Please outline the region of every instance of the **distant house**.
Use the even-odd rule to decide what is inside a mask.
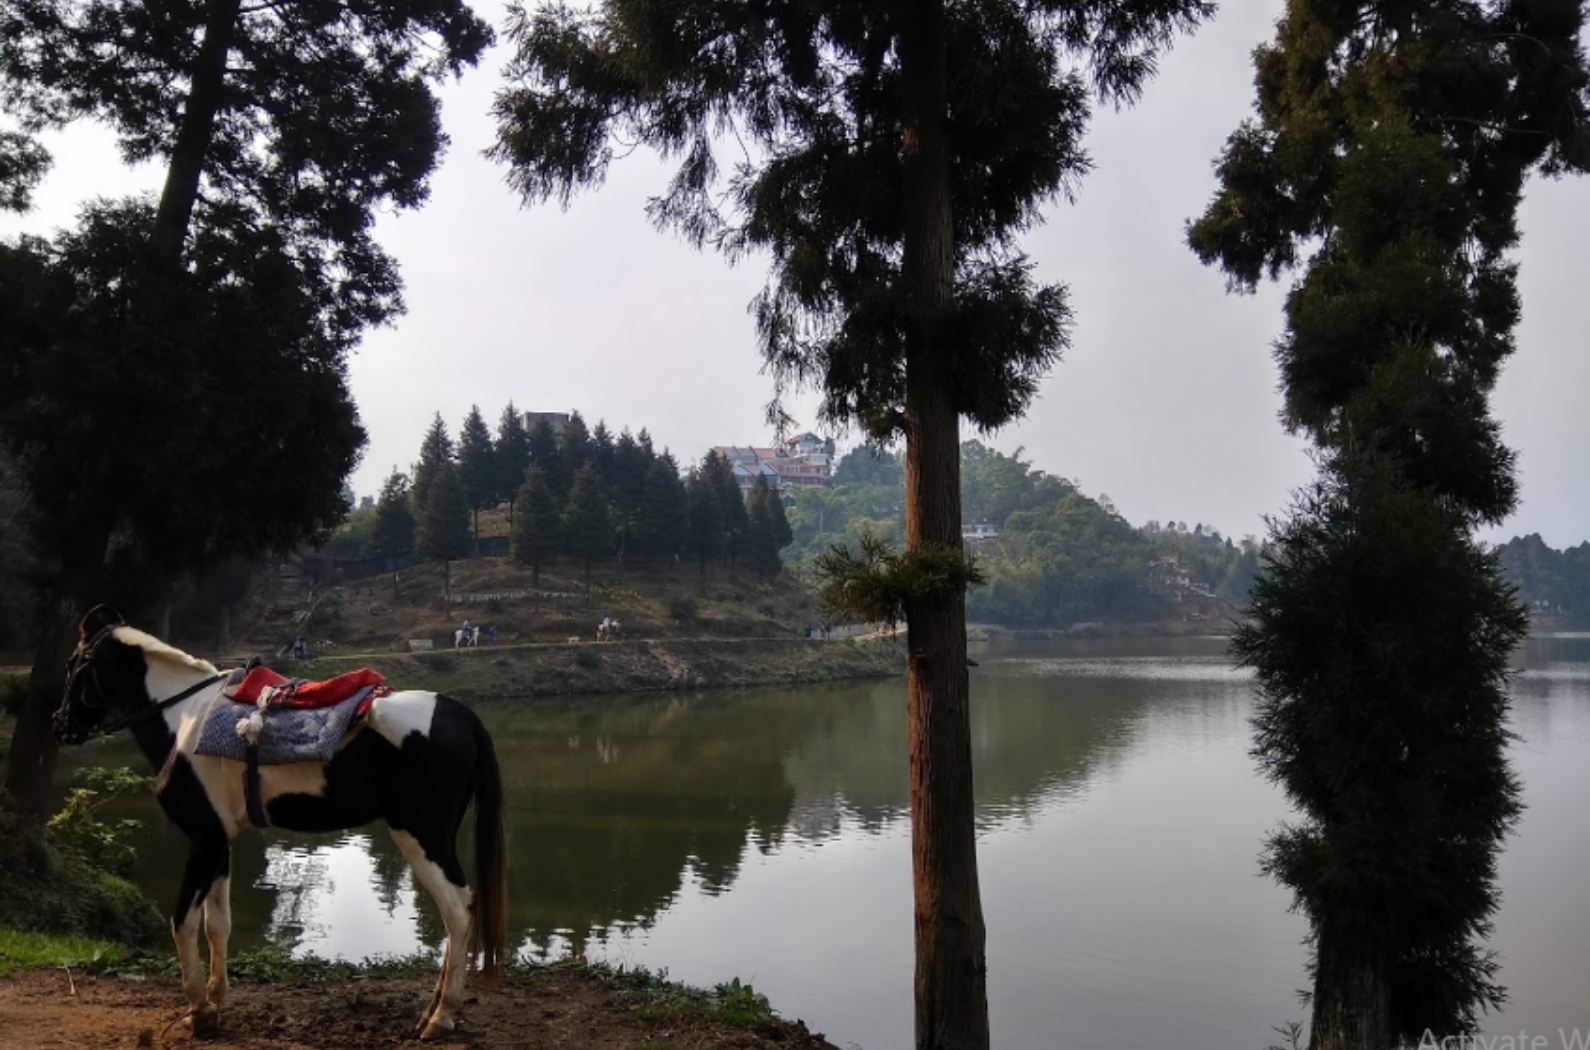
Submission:
[[[998,527],[986,522],[980,522],[962,526],[962,538],[964,543],[979,543],[997,539],[1000,533]]]
[[[808,432],[780,446],[770,447],[744,446],[715,446],[712,451],[724,457],[742,490],[749,490],[759,476],[764,477],[772,488],[786,492],[792,489],[828,487],[832,477],[832,456],[826,451],[827,443]]]
[[[560,436],[572,417],[572,413],[550,412],[524,412],[523,418],[526,431],[534,430],[540,421],[546,420],[551,431],[556,436]]]

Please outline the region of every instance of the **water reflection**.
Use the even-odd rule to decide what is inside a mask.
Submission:
[[[665,967],[687,981],[753,980],[787,1011],[818,1023],[840,1042],[878,1048],[909,1043],[911,973],[906,701],[903,683],[891,681],[826,689],[488,705],[480,709],[498,745],[509,807],[511,936],[536,955],[572,951]],[[1288,914],[1285,892],[1257,873],[1258,844],[1286,813],[1278,792],[1258,778],[1247,755],[1252,679],[1231,667],[1218,640],[1008,642],[976,651],[972,714],[983,894],[990,935],[991,1006],[996,1037],[1005,1046],[1139,1047],[1173,1033],[1186,1045],[1267,1045],[1270,1025],[1302,1016],[1293,992],[1304,983],[1301,919]],[[1577,816],[1590,779],[1590,638],[1533,638],[1519,655],[1514,691],[1515,754],[1530,809],[1502,864],[1505,899],[1495,935],[1515,1004],[1498,1022],[1590,1024],[1571,1015],[1590,959],[1590,912],[1567,873],[1590,869],[1590,836]],[[235,937],[244,946],[265,939],[296,950],[355,958],[439,943],[442,928],[384,830],[364,829],[333,840],[284,835],[246,836],[235,855]],[[174,891],[183,861],[180,837],[152,813],[137,877],[163,899]],[[132,761],[129,753],[90,749],[90,761]]]

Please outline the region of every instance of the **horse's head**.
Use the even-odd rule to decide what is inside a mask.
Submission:
[[[97,680],[96,670],[97,660],[116,627],[125,625],[125,621],[117,612],[105,605],[98,605],[87,613],[80,624],[79,642],[66,661],[66,684],[62,703],[53,719],[54,735],[60,744],[84,743],[104,718],[111,701]]]

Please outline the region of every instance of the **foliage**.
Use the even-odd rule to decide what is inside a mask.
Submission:
[[[124,947],[107,941],[82,936],[49,934],[33,931],[19,931],[0,928],[0,977],[22,970],[68,966],[91,973],[121,970],[126,964],[130,956]]]
[[[521,508],[514,530],[512,541],[512,555],[517,562],[532,566],[535,571],[534,583],[539,586],[539,569],[553,560],[561,549],[562,523],[553,494],[540,467],[528,467],[517,503]]]
[[[754,563],[762,579],[771,580],[783,569],[779,551],[793,542],[793,533],[787,520],[780,494],[770,486],[764,476],[758,476],[747,497],[748,545]]]
[[[563,515],[563,534],[564,550],[584,562],[588,579],[591,560],[610,554],[613,549],[613,533],[607,496],[594,464],[586,462],[576,474]]]
[[[774,274],[754,306],[763,355],[781,383],[821,385],[824,418],[840,424],[859,419],[876,438],[898,432],[905,393],[904,326],[909,310],[901,269],[904,231],[902,20],[893,9],[821,4],[812,9],[750,8],[723,0],[700,0],[671,7],[667,18],[645,18],[627,6],[512,8],[510,30],[517,52],[496,107],[500,132],[493,155],[510,166],[510,181],[528,201],[569,200],[576,190],[601,183],[617,142],[646,144],[678,164],[667,191],[648,208],[654,221],[736,258],[764,249],[772,254]],[[1079,143],[1089,110],[1081,65],[1101,95],[1117,101],[1132,99],[1152,72],[1157,51],[1212,9],[1194,0],[1166,0],[1122,8],[1102,3],[1069,6],[953,3],[945,5],[947,125],[955,278],[938,378],[955,411],[990,429],[1018,417],[1065,342],[1069,310],[1062,287],[1035,285],[1028,261],[1011,246],[1039,217],[1038,204],[1069,191],[1089,165]],[[743,142],[757,158],[721,168],[715,152],[720,144]]]
[[[1517,502],[1514,459],[1489,411],[1488,396],[1515,341],[1517,208],[1528,175],[1590,170],[1590,73],[1579,41],[1585,5],[1421,1],[1398,4],[1289,4],[1273,42],[1255,51],[1258,117],[1232,134],[1217,166],[1221,186],[1202,217],[1189,225],[1189,245],[1240,289],[1301,269],[1286,302],[1287,329],[1276,345],[1289,424],[1318,446],[1321,477],[1274,528],[1275,560],[1254,591],[1254,621],[1236,640],[1239,656],[1257,671],[1262,691],[1255,755],[1305,816],[1270,841],[1266,869],[1291,888],[1312,925],[1313,1046],[1415,1043],[1424,1032],[1465,1033],[1502,997],[1492,959],[1480,946],[1496,904],[1495,853],[1518,812],[1517,788],[1505,759],[1506,662],[1528,621],[1493,559],[1469,535],[1476,525],[1501,521]]]
[[[973,561],[964,558],[958,550],[927,548],[903,552],[870,535],[863,535],[858,552],[836,547],[818,558],[816,568],[824,605],[837,614],[866,622],[879,622],[892,626],[903,620],[909,602],[934,600],[948,594],[963,593],[966,587],[985,580]]]
[[[687,594],[680,594],[670,599],[668,603],[669,615],[677,622],[681,624],[688,624],[695,621],[699,613],[699,603],[693,595]]]
[[[1270,567],[1255,589],[1252,622],[1239,630],[1232,646],[1240,662],[1255,669],[1260,687],[1254,753],[1267,776],[1283,787],[1302,819],[1270,838],[1264,868],[1291,888],[1314,929],[1327,929],[1364,957],[1387,959],[1392,1032],[1411,1043],[1424,1031],[1471,1031],[1480,1005],[1499,1001],[1493,954],[1480,946],[1498,899],[1494,887],[1496,844],[1520,814],[1518,785],[1505,760],[1506,683],[1510,656],[1528,622],[1501,579],[1498,564],[1467,535],[1462,513],[1406,486],[1395,467],[1377,458],[1342,453],[1328,460],[1324,477],[1301,495],[1290,516],[1278,525]]]
[[[775,1015],[767,996],[757,992],[750,983],[743,983],[736,977],[729,981],[715,985],[713,1015],[716,1019],[742,1025],[754,1024],[772,1019]]]
[[[372,532],[369,554],[374,557],[394,559],[414,551],[417,527],[410,495],[410,482],[407,475],[395,469],[383,484],[375,509],[375,524]]]
[[[0,813],[0,870],[6,873],[0,881],[0,929],[74,936],[139,947],[169,942],[169,926],[136,886],[89,863],[75,851],[57,849],[44,836],[8,813]]]
[[[443,561],[467,557],[471,551],[470,511],[465,493],[456,468],[450,463],[442,463],[430,478],[430,492],[416,528],[416,550],[426,558]]]
[[[596,670],[602,666],[602,657],[600,653],[592,649],[583,647],[576,650],[575,657],[576,665],[587,670]]]
[[[461,427],[457,455],[457,468],[467,504],[472,514],[473,530],[478,539],[478,513],[480,509],[494,505],[498,502],[497,465],[491,432],[477,406],[473,404]]]
[[[432,488],[441,474],[454,468],[456,464],[456,454],[454,444],[441,415],[437,412],[422,441],[419,458],[415,465],[412,483],[409,490],[416,522],[423,522],[431,499]]]
[[[510,399],[502,411],[494,441],[492,465],[495,496],[492,503],[508,501],[511,522],[515,510],[518,494],[531,460],[528,436],[521,413]]]
[[[1515,537],[1497,549],[1496,554],[1506,580],[1517,589],[1519,597],[1533,610],[1546,615],[1564,616],[1576,623],[1590,622],[1590,541],[1559,551],[1553,550],[1537,533],[1522,537]]]
[[[154,788],[154,779],[125,768],[88,767],[79,770],[75,778],[80,785],[70,789],[60,809],[48,822],[48,830],[62,848],[72,850],[93,866],[120,873],[130,869],[136,858],[136,852],[130,840],[142,826],[142,822],[127,817],[107,822],[102,817],[102,810],[123,797],[149,791]]]

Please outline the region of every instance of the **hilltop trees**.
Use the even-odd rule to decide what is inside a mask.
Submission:
[[[601,182],[617,141],[650,145],[678,164],[666,192],[648,206],[653,220],[735,257],[767,249],[774,272],[754,307],[764,356],[781,383],[820,383],[828,420],[861,423],[872,438],[906,438],[906,553],[898,578],[863,591],[900,596],[897,608],[866,610],[909,618],[914,858],[917,894],[917,1046],[987,1046],[982,920],[977,890],[965,656],[964,567],[958,507],[958,428],[960,416],[991,429],[1018,417],[1064,344],[1069,312],[1062,288],[1038,286],[1013,240],[1039,219],[1039,205],[1070,188],[1088,167],[1079,142],[1089,112],[1088,87],[1112,102],[1131,101],[1152,73],[1157,51],[1213,8],[1197,0],[1065,4],[923,0],[892,7],[821,2],[800,7],[749,6],[728,0],[691,0],[659,12],[616,3],[514,9],[511,32],[518,52],[496,106],[501,128],[495,153],[526,200],[569,200],[575,191]],[[717,141],[749,142],[720,193]]]
[[[515,560],[532,568],[532,587],[540,588],[540,569],[554,559],[561,548],[561,515],[541,468],[532,466],[527,469],[517,500],[520,511],[512,533],[512,555]]]
[[[411,552],[415,548],[416,522],[410,499],[410,483],[407,475],[394,469],[383,485],[375,507],[376,517],[370,552],[371,556],[389,559],[398,558]]]
[[[793,542],[793,534],[785,515],[783,504],[777,491],[770,486],[764,476],[758,476],[747,496],[748,535],[747,544],[758,573],[763,580],[771,580],[783,569],[779,551]]]
[[[469,508],[472,536],[478,544],[479,532],[479,512],[482,508],[497,505],[500,494],[492,435],[477,406],[472,405],[461,427],[457,458],[457,469],[465,500]]]
[[[1514,343],[1516,211],[1526,177],[1590,168],[1589,73],[1579,43],[1585,5],[1420,1],[1398,5],[1290,3],[1273,43],[1256,51],[1259,118],[1233,133],[1219,161],[1220,191],[1188,233],[1192,248],[1240,288],[1301,269],[1286,304],[1287,330],[1277,345],[1288,423],[1317,444],[1322,474],[1275,529],[1276,553],[1254,596],[1254,622],[1237,637],[1236,652],[1257,671],[1262,693],[1255,752],[1264,771],[1283,786],[1304,819],[1270,839],[1265,868],[1292,889],[1312,928],[1314,1050],[1392,1045],[1471,1032],[1479,1013],[1501,1001],[1494,960],[1479,944],[1498,901],[1493,879],[1499,843],[1519,813],[1517,784],[1504,760],[1507,657],[1527,625],[1521,608],[1471,530],[1503,519],[1517,500],[1512,458],[1489,411],[1488,395]]]

